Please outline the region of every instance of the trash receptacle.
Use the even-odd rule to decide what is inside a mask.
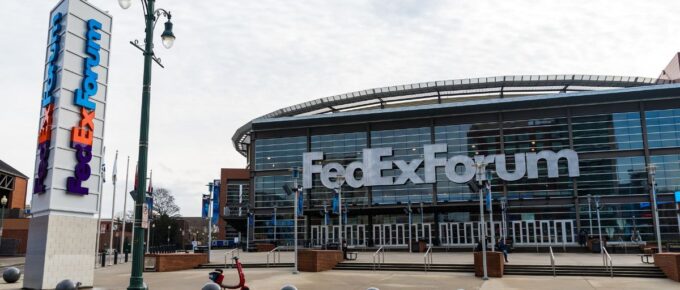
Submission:
[[[427,251],[427,242],[424,240],[419,240],[418,242],[418,246],[419,252],[423,253]]]
[[[593,240],[591,244],[591,252],[594,253],[600,253],[600,245],[601,245],[599,240]]]

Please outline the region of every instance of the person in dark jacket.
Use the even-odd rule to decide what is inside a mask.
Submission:
[[[506,264],[508,261],[508,247],[503,239],[499,239],[497,243],[498,247],[499,250],[503,253]]]
[[[347,254],[347,249],[348,249],[346,240],[343,240],[341,246],[341,247],[343,254],[343,259],[347,260],[348,259]]]

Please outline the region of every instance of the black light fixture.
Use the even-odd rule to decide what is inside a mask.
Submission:
[[[175,36],[172,30],[173,26],[172,22],[171,21],[171,14],[168,13],[167,20],[164,25],[165,25],[165,29],[161,35],[163,46],[167,49],[171,48],[174,44]]]

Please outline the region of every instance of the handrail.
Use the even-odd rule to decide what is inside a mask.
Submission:
[[[273,264],[276,264],[277,257],[278,255],[278,260],[280,264],[280,251],[282,247],[283,246],[278,246],[268,252],[267,255],[267,267],[271,266],[270,265],[270,255],[274,254],[273,255]]]
[[[611,278],[613,278],[613,263],[612,259],[610,255],[604,246],[601,245],[602,253],[603,265],[605,268],[605,270],[609,269]]]
[[[378,250],[377,251],[373,253],[373,270],[377,269],[376,268],[376,256],[377,258],[377,268],[380,268],[382,263],[384,263],[385,255],[385,250],[383,246],[380,246]],[[381,259],[382,257],[382,261]]]
[[[433,258],[432,251],[433,247],[430,243],[426,252],[423,257],[424,259],[424,268],[426,273],[428,269],[431,269],[431,266],[433,262]]]
[[[240,255],[240,248],[237,247],[229,251],[224,254],[225,264],[224,268],[226,269],[227,267],[227,255],[231,254],[231,263],[229,267],[229,268],[233,268],[234,262],[234,257]],[[236,255],[233,253],[236,252]]]
[[[556,263],[555,258],[552,247],[550,245],[549,249],[550,251],[551,267],[553,272],[553,276],[556,277]]]

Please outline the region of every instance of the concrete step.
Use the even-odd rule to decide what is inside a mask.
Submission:
[[[664,278],[665,274],[657,267],[653,266],[614,266],[614,277]],[[601,266],[591,266],[564,265],[560,266],[556,266],[555,274],[559,276],[596,276],[607,277],[611,276],[610,271]],[[506,263],[504,274],[509,275],[520,275],[553,276],[552,266],[547,265],[507,265]],[[425,267],[423,264],[403,263],[382,263],[379,268],[376,265],[375,270],[386,271],[425,271]],[[431,272],[474,272],[474,266],[471,264],[433,264],[427,270]],[[372,263],[346,263],[337,264],[334,270],[354,270],[373,271],[374,267]]]

